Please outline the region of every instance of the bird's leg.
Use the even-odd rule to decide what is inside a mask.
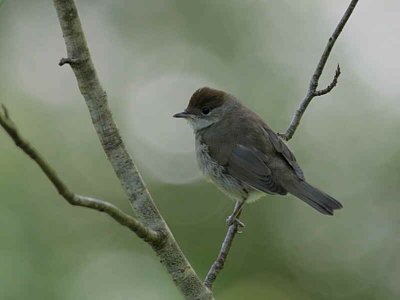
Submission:
[[[228,217],[226,221],[228,226],[230,226],[234,224],[234,223],[238,223],[236,224],[241,227],[245,227],[245,224],[238,219],[241,213],[243,206],[245,202],[244,200],[237,200],[233,211],[231,215],[231,216]]]

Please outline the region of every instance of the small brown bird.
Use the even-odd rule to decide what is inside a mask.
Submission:
[[[193,94],[185,111],[174,115],[175,118],[185,118],[191,125],[195,134],[197,159],[200,168],[205,176],[210,179],[223,191],[236,201],[234,212],[227,220],[228,226],[236,222],[240,225],[244,225],[237,219],[245,202],[254,201],[265,193],[283,195],[290,193],[302,200],[321,213],[328,215],[333,215],[334,210],[342,208],[341,203],[325,193],[307,183],[294,155],[280,137],[255,113],[244,106],[233,96],[219,90],[204,87],[198,90]]]

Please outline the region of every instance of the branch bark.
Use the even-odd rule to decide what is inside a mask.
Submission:
[[[314,97],[324,95],[328,93],[336,86],[338,78],[340,75],[340,69],[339,65],[338,65],[333,81],[329,84],[327,88],[321,90],[317,90],[320,77],[322,73],[330,54],[333,47],[336,41],[343,29],[351,15],[355,7],[359,0],[352,0],[349,5],[343,16],[329,39],[327,44],[315,70],[311,79],[306,95],[295,112],[291,121],[285,133],[278,134],[286,141],[289,141],[293,136],[300,123],[300,121],[308,106]]]
[[[279,134],[282,139],[289,141],[293,136],[308,105],[314,97],[324,95],[328,93],[336,86],[338,78],[340,75],[340,68],[338,64],[333,81],[324,89],[317,91],[319,79],[321,75],[335,42],[339,36],[352,13],[358,1],[359,0],[352,0],[329,40],[311,79],[307,93],[305,97],[296,111],[290,124],[285,133]],[[238,224],[236,223],[229,227],[219,253],[216,260],[211,267],[204,281],[205,285],[211,289],[213,284],[219,273],[223,268],[235,237],[238,232]]]
[[[0,124],[20,149],[28,155],[31,159],[35,161],[55,187],[61,196],[72,205],[85,207],[104,212],[110,216],[120,224],[127,227],[147,242],[155,245],[161,241],[160,235],[155,231],[147,228],[141,223],[112,204],[108,202],[88,197],[75,194],[67,187],[59,177],[56,172],[32,145],[20,135],[15,125],[12,121],[5,106],[3,106],[3,113],[0,111]]]
[[[100,83],[92,61],[75,4],[73,0],[53,0],[64,37],[68,57],[60,62],[60,64],[69,63],[74,73],[80,90],[86,102],[94,126],[103,148],[115,172],[128,196],[131,205],[138,219],[148,228],[161,234],[162,238],[162,243],[152,246],[157,255],[179,289],[187,299],[213,299],[212,293],[201,281],[179,247],[167,225],[156,207],[136,167],[125,146],[108,106],[107,96]]]

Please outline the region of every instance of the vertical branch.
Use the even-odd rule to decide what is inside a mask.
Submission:
[[[140,222],[151,229],[160,232],[164,237],[163,243],[159,246],[153,248],[176,284],[187,299],[213,299],[212,293],[203,284],[189,263],[176,242],[172,234],[155,205],[132,159],[128,153],[108,106],[107,96],[100,83],[92,61],[75,4],[73,0],[53,0],[64,37],[68,58],[60,60],[60,65],[69,64],[74,72],[80,90],[86,102],[94,126],[104,151],[128,196],[134,211]]]

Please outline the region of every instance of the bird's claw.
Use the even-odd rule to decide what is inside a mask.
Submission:
[[[234,224],[235,224],[239,227],[245,227],[245,224],[235,217],[231,216],[229,216],[226,221],[227,225],[230,226]]]

